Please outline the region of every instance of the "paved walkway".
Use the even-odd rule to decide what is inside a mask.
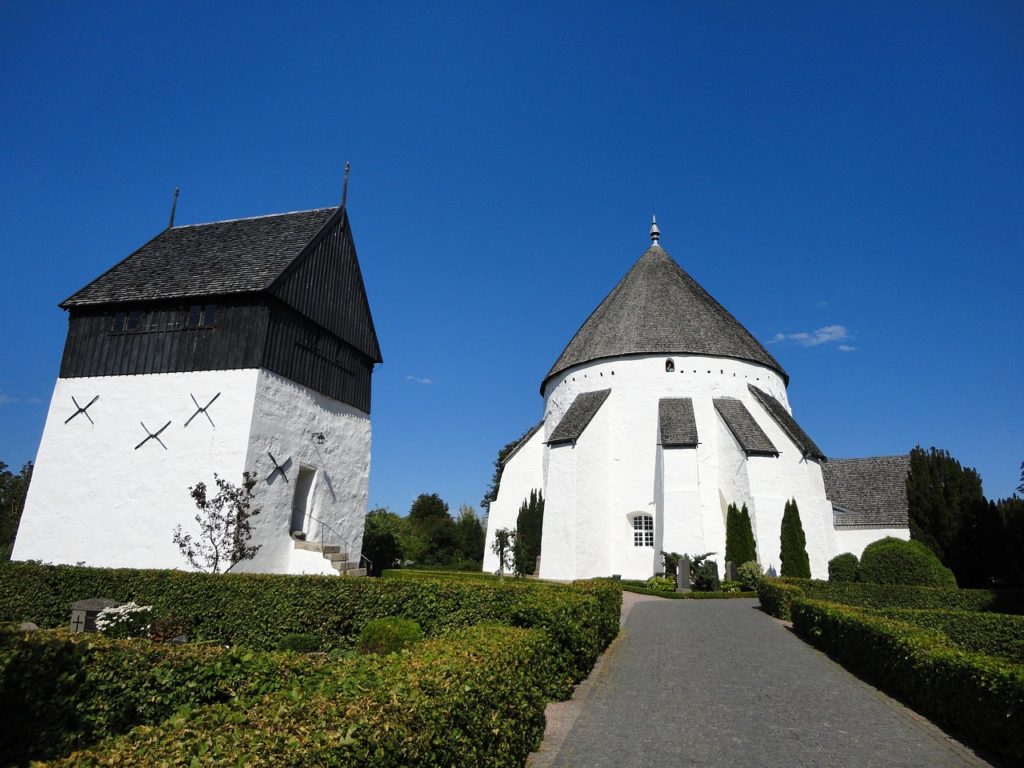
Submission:
[[[758,766],[945,767],[990,765],[920,716],[867,685],[800,640],[782,624],[757,609],[757,600],[640,600],[626,592],[623,630],[570,702],[550,705],[544,743],[527,764],[533,768],[608,768],[684,766]]]

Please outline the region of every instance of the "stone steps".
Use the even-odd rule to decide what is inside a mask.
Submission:
[[[337,545],[322,545],[316,542],[301,540],[294,540],[295,549],[309,551],[320,552],[324,558],[328,560],[333,568],[341,575],[355,577],[365,577],[367,573],[366,569],[360,567],[359,561],[349,561],[347,552],[342,551],[341,547]]]

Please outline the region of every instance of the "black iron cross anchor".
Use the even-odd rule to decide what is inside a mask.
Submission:
[[[274,474],[279,472],[287,484],[289,483],[285,469],[291,461],[290,457],[283,462],[279,464],[273,455],[273,454],[268,451],[268,455],[274,465],[274,468],[271,473],[267,476],[266,480],[270,481]]]
[[[73,395],[71,398],[74,404],[77,409],[76,412],[66,419],[64,423],[66,424],[78,415],[83,413],[92,424],[95,424],[87,412],[87,410],[99,399],[99,395],[96,395],[85,407],[80,406]]]
[[[72,626],[73,626],[76,632],[82,632],[84,628],[85,622],[81,614],[76,614],[72,622]]]
[[[190,392],[190,396],[197,409],[189,418],[184,425],[187,428],[190,423],[195,417],[201,413],[205,415],[209,421],[211,425],[215,427],[215,425],[208,413],[207,410],[219,397],[221,393],[218,392],[206,405],[201,407],[196,400],[194,396]]]
[[[159,435],[172,423],[169,421],[162,427],[154,433],[149,430],[144,423],[140,421],[140,424],[147,433],[147,437],[137,445],[135,446],[135,450],[137,450],[143,445],[151,439],[155,439],[166,451],[166,445],[159,439]]]

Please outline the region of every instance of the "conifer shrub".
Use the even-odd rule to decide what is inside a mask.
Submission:
[[[956,588],[956,580],[952,572],[942,564],[932,550],[920,542],[903,540],[892,537],[886,537],[867,546],[862,554],[859,571],[859,579],[865,582],[883,584],[896,584]]]
[[[423,639],[423,631],[415,621],[394,617],[373,620],[367,623],[360,634],[357,644],[357,648],[360,653],[385,655],[399,652]]]
[[[756,591],[758,584],[764,576],[763,570],[760,565],[754,559],[741,564],[737,570],[737,574],[740,583],[744,591]]]
[[[859,562],[857,556],[851,553],[842,553],[831,559],[828,564],[828,580],[832,582],[853,582],[858,580],[858,574]]]
[[[792,499],[786,502],[781,527],[781,577],[810,578],[811,574],[808,554],[806,550],[806,538],[802,526],[796,501]]]

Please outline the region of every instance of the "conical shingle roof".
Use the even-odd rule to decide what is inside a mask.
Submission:
[[[542,387],[554,376],[574,366],[600,359],[642,354],[692,354],[725,357],[751,361],[776,370],[788,384],[788,376],[779,363],[735,318],[674,261],[664,249],[656,244],[647,250],[582,325],[545,377]]]

